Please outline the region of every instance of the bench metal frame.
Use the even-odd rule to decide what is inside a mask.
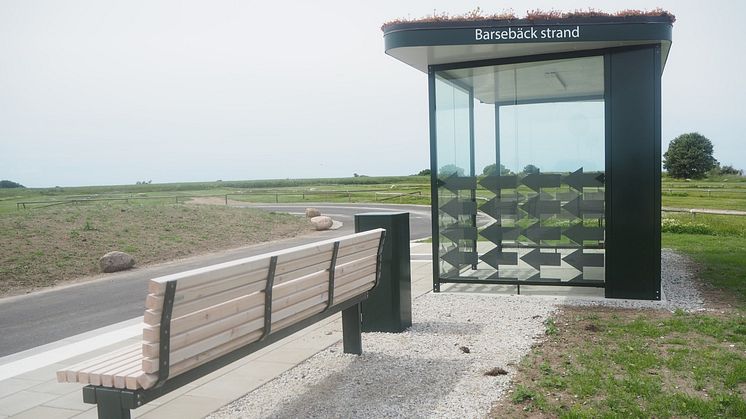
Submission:
[[[271,331],[271,316],[272,288],[277,257],[271,257],[265,293],[265,330],[260,339],[169,379],[169,347],[170,321],[177,281],[171,281],[167,283],[161,320],[159,351],[159,379],[155,386],[149,389],[130,390],[91,385],[83,387],[83,402],[97,405],[98,417],[110,419],[131,419],[130,411],[200,378],[339,312],[342,312],[343,340],[344,353],[361,355],[362,351],[361,326],[361,303],[367,299],[370,290],[335,305],[333,291],[337,251],[340,243],[335,241],[329,273],[329,304],[325,310],[319,313],[277,331]],[[383,230],[378,248],[376,274],[373,289],[377,286],[380,279],[383,247],[386,232]]]

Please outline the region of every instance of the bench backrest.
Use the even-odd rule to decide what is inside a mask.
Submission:
[[[164,370],[171,377],[187,371],[229,352],[265,337],[274,332],[317,314],[336,304],[369,291],[377,284],[381,251],[385,230],[377,229],[275,252],[237,260],[166,276],[150,280],[144,317],[143,344],[143,372],[148,373],[140,382],[143,388],[151,387],[164,378]],[[159,343],[167,338],[170,342],[166,347]],[[162,321],[166,328],[161,330]]]

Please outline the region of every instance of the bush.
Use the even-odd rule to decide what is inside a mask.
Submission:
[[[25,188],[25,186],[15,182],[7,180],[0,180],[0,188]]]
[[[693,222],[683,222],[677,219],[669,218],[662,218],[661,223],[661,231],[664,232],[680,234],[696,234],[713,235],[715,232],[711,227],[705,224]]]

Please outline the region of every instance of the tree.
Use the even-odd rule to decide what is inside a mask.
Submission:
[[[718,162],[713,156],[713,146],[710,140],[697,132],[683,134],[677,137],[669,144],[669,148],[664,154],[663,166],[672,177],[677,178],[684,178],[699,179],[705,177],[706,173],[717,166]]]
[[[527,164],[523,169],[523,173],[526,174],[538,174],[540,171],[540,169],[536,166],[532,164]]]
[[[723,175],[732,175],[743,176],[743,171],[742,169],[738,169],[734,167],[731,165],[727,165],[717,168],[717,170],[718,174]]]
[[[15,182],[7,180],[0,180],[0,188],[25,188],[25,186]]]
[[[464,169],[453,164],[449,164],[441,167],[439,171],[440,177],[447,177],[455,174],[456,176],[460,177],[464,177]]]
[[[420,176],[430,176],[431,174],[431,169],[424,169],[415,175]]]
[[[485,166],[483,170],[483,174],[487,176],[497,175],[497,165],[495,164],[492,164]],[[511,171],[508,169],[502,164],[500,164],[500,175],[510,175]]]

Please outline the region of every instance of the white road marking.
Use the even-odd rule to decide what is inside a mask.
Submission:
[[[141,335],[143,329],[142,318],[140,317],[78,335],[15,354],[0,358],[0,381],[26,373],[95,350]]]

